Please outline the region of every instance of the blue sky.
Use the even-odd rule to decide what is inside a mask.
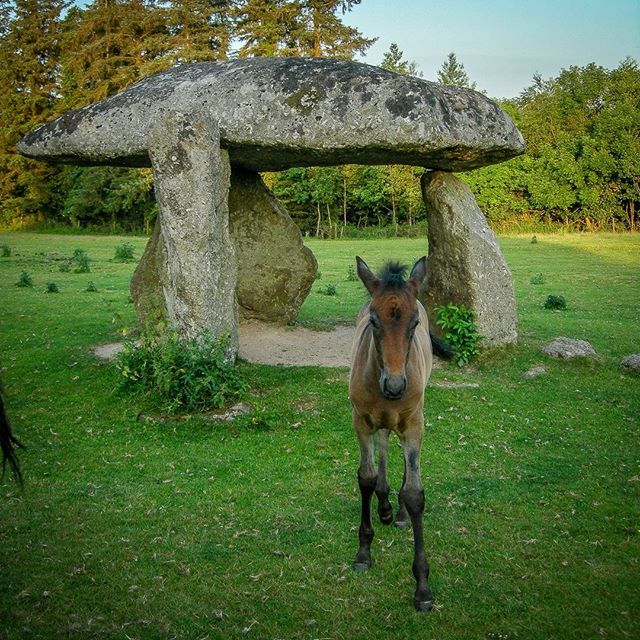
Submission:
[[[640,0],[364,0],[343,18],[346,23],[356,27],[366,36],[380,38],[361,60],[371,64],[379,64],[392,42],[396,42],[407,60],[415,61],[426,79],[435,80],[437,71],[450,51],[454,51],[472,80],[492,97],[515,97],[530,84],[534,73],[539,72],[545,78],[557,76],[561,69],[574,65],[581,66],[594,62],[608,68],[614,68],[628,55],[640,61]]]

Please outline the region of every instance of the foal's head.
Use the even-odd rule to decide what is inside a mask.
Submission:
[[[406,365],[415,330],[419,323],[417,296],[426,272],[426,257],[420,258],[412,268],[409,279],[405,280],[406,266],[391,262],[385,264],[378,277],[374,275],[360,257],[356,257],[358,275],[372,296],[369,308],[369,322],[374,341],[381,373],[379,379],[380,391],[385,398],[395,400],[402,398],[407,388]]]

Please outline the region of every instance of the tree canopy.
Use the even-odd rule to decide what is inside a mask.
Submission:
[[[34,221],[79,225],[107,225],[114,229],[147,229],[156,211],[150,170],[97,167],[54,167],[16,155],[15,145],[30,129],[68,110],[104,99],[148,75],[182,63],[260,55],[332,57],[350,59],[367,51],[375,39],[344,23],[344,17],[360,0],[94,0],[82,8],[66,0],[0,0],[0,192],[0,226],[15,226]],[[524,157],[464,174],[492,225],[501,229],[540,224],[560,224],[580,228],[637,228],[637,211],[640,204],[640,76],[637,61],[627,58],[613,71],[594,64],[562,70],[557,78],[544,79],[538,74],[520,96],[501,103],[522,131],[529,149]],[[396,232],[426,219],[419,187],[420,168],[392,166],[349,166],[295,169],[265,176],[305,232],[336,236],[348,227],[386,226]],[[460,87],[476,88],[453,51],[438,70],[437,82]],[[379,66],[398,73],[422,76],[415,62],[406,60],[397,43],[391,43]]]

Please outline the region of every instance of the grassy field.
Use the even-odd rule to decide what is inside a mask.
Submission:
[[[0,485],[0,638],[371,638],[506,639],[636,638],[640,636],[639,544],[640,532],[639,468],[640,377],[620,370],[620,357],[640,350],[640,235],[581,235],[502,238],[501,243],[515,279],[520,325],[519,346],[484,354],[465,369],[446,365],[435,370],[426,396],[423,477],[426,489],[425,536],[437,609],[426,615],[413,612],[410,532],[376,526],[373,570],[358,576],[349,568],[356,550],[359,502],[356,479],[357,447],[351,431],[346,370],[239,365],[249,387],[246,397],[260,418],[218,425],[195,416],[175,424],[140,421],[139,414],[153,410],[149,400],[118,392],[116,367],[91,355],[92,345],[113,341],[136,324],[127,286],[134,265],[111,261],[122,238],[4,234],[0,244],[11,247],[10,257],[0,257],[0,356],[7,403],[16,433],[28,447],[20,453],[26,485],[22,494],[8,475]],[[322,271],[298,319],[311,327],[352,321],[364,297],[360,283],[346,279],[355,253],[377,268],[386,256],[410,261],[424,253],[426,242],[415,240],[309,242]],[[550,360],[539,351],[544,342],[559,335],[590,340],[598,353],[596,360],[569,362]],[[91,273],[60,272],[60,263],[81,248],[91,257]],[[569,309],[555,313],[541,307],[547,294],[564,294]],[[396,490],[401,477],[400,448],[392,446],[390,478]],[[544,365],[547,374],[531,380],[522,374],[535,365]],[[33,288],[15,287],[23,269],[32,276]],[[530,277],[542,272],[545,284],[530,284]],[[48,282],[56,282],[60,293],[44,293]],[[337,289],[334,297],[321,294],[330,283]],[[137,257],[146,240],[133,238]],[[456,387],[449,383],[477,383],[477,387]]]

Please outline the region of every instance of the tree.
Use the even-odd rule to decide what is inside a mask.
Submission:
[[[463,64],[458,61],[454,52],[450,52],[446,60],[441,66],[437,74],[437,80],[440,84],[476,89],[476,83],[470,81]]]
[[[364,53],[376,39],[366,39],[358,30],[343,23],[338,14],[350,11],[353,6],[359,4],[361,0],[246,0],[238,6],[235,14],[237,19],[236,35],[243,41],[238,53],[241,57],[262,55],[273,56],[292,56],[325,57],[352,59],[356,53]]]
[[[227,58],[233,33],[233,15],[235,2],[231,0],[170,0],[167,10],[167,28],[169,39],[169,50],[168,61],[172,64],[195,62],[210,60],[222,60]]]
[[[58,72],[63,31],[61,17],[68,4],[65,0],[16,0],[10,10],[6,3],[2,4],[0,44],[0,123],[0,187],[1,217],[6,220],[50,211],[58,205],[52,179],[58,173],[57,169],[20,157],[15,151],[15,144],[32,128],[55,115],[59,96]]]
[[[392,42],[388,51],[383,54],[383,59],[380,65],[381,68],[404,75],[409,75],[418,77],[422,77],[422,72],[418,71],[416,62],[412,61],[411,62],[403,59],[404,54],[399,48],[396,42]]]

